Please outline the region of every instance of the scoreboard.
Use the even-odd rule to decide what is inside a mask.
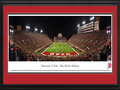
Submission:
[[[56,37],[62,37],[62,33],[58,33],[58,36]]]

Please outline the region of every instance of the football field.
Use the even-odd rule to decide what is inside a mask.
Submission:
[[[60,43],[54,42],[46,51],[48,52],[61,53],[74,52],[74,51],[66,42],[62,42]]]
[[[41,53],[42,55],[51,56],[57,56],[55,57],[60,56],[58,57],[68,56],[79,55],[79,53],[72,48],[67,42],[53,42],[53,44],[52,44],[45,50]]]

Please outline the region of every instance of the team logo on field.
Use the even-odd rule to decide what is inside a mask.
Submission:
[[[41,54],[49,56],[56,56],[57,58],[57,56],[61,57],[68,56],[78,55],[78,53],[76,52],[72,52],[68,53],[70,52],[66,53],[59,53],[47,52],[45,51]]]

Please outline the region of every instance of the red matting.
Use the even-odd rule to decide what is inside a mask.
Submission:
[[[117,6],[4,6],[3,9],[3,66],[3,84],[117,84]],[[7,71],[7,35],[7,14],[10,13],[112,13],[113,15],[113,73],[111,74],[8,74]]]

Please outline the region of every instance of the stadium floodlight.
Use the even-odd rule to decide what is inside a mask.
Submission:
[[[38,29],[36,28],[33,30],[38,31]]]
[[[26,26],[26,29],[30,29],[30,26]]]
[[[94,20],[94,16],[90,18],[90,21]]]
[[[12,33],[14,33],[14,30],[12,30]]]
[[[87,22],[83,21],[82,24],[85,24]]]
[[[80,27],[80,24],[78,24],[77,27]]]
[[[41,33],[44,31],[41,29],[40,32]]]
[[[14,30],[10,29],[10,33],[14,33]]]

